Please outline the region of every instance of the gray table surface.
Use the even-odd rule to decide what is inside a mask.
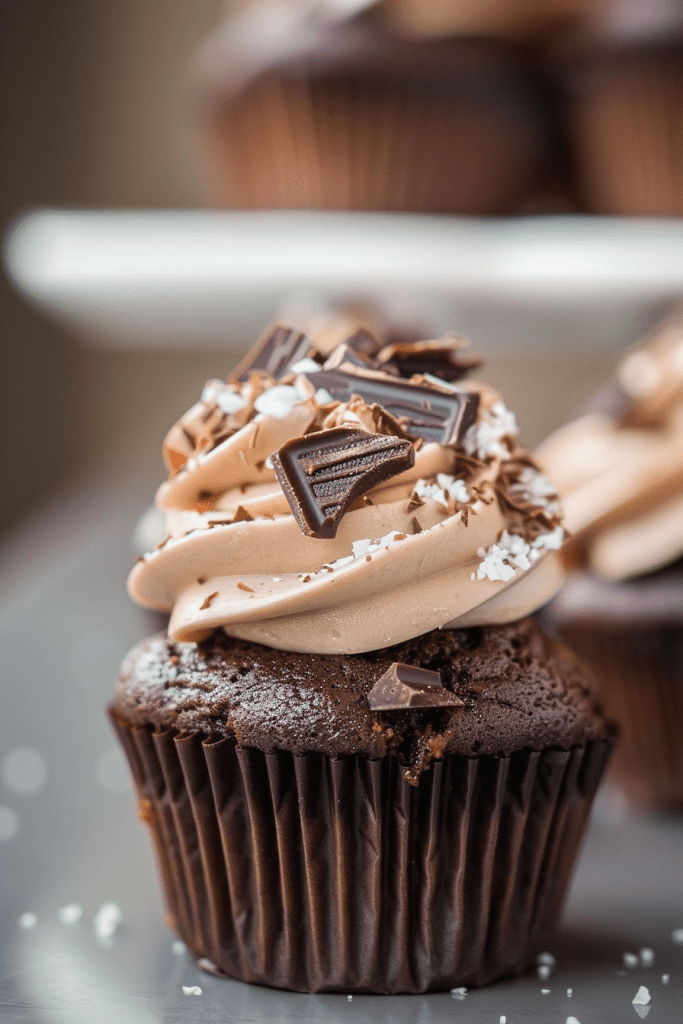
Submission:
[[[563,1024],[572,1017],[582,1024],[620,1024],[645,1018],[652,1024],[683,1022],[683,944],[673,934],[683,927],[683,821],[633,815],[613,791],[599,797],[559,934],[551,950],[557,961],[546,981],[533,969],[523,976],[457,997],[449,993],[410,997],[318,996],[280,992],[213,978],[199,971],[163,923],[163,909],[145,832],[137,820],[128,776],[103,713],[121,657],[139,638],[156,628],[155,618],[133,607],[125,595],[125,578],[132,559],[130,532],[151,491],[128,477],[125,483],[112,477],[87,484],[53,504],[3,547],[0,633],[4,713],[0,720],[0,1019],[10,1021],[121,1024],[183,1021],[270,1022],[435,1022]],[[110,941],[95,936],[94,915],[107,900],[121,907],[122,921]],[[79,920],[66,924],[59,911],[74,905],[83,911]],[[637,1007],[631,1003],[641,985],[649,989],[651,1003]],[[202,993],[182,991],[197,985]]]

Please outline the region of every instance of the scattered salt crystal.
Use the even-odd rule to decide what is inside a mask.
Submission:
[[[536,960],[537,964],[547,965],[551,967],[556,964],[556,959],[551,953],[547,952],[542,952],[537,956]]]
[[[304,357],[291,366],[290,370],[295,373],[314,373],[321,370],[320,364],[310,357]]]
[[[334,401],[332,394],[326,388],[319,388],[314,395],[315,400],[318,405],[327,405]]]
[[[502,401],[496,401],[491,408],[488,421],[473,424],[466,433],[463,439],[463,446],[467,454],[476,456],[481,459],[485,459],[495,456],[510,458],[510,449],[501,443],[505,438],[512,439],[518,435],[518,427],[514,414],[506,408]]]
[[[201,393],[201,400],[206,402],[215,401],[220,392],[225,388],[225,384],[222,380],[216,379],[211,379],[206,382]]]
[[[360,539],[352,542],[352,549],[354,558],[359,559],[363,557],[368,551],[372,543],[372,538],[366,538],[364,539]]]
[[[111,939],[123,919],[121,908],[114,901],[106,901],[99,909],[94,918],[93,925],[95,934],[98,940],[105,943]]]
[[[273,582],[281,582],[283,579],[283,577],[276,576],[272,578]]]
[[[546,964],[541,964],[537,969],[537,974],[540,980],[546,980],[550,977],[551,971],[550,965]]]
[[[500,1024],[506,1024],[506,1017],[505,1015],[501,1015],[500,1018]]]
[[[457,988],[451,989],[450,993],[453,998],[460,1000],[464,1000],[468,993],[467,987],[459,987]]]
[[[643,948],[639,951],[639,955],[641,966],[645,967],[649,967],[653,964],[655,957],[654,951],[649,948]]]
[[[354,996],[350,994],[346,996],[348,1001],[352,1001],[353,997]]]
[[[550,994],[551,990],[546,988],[542,988],[541,990],[541,994],[545,995]]]
[[[632,1002],[633,1006],[645,1006],[650,1002],[651,998],[649,991],[646,986],[640,986]]]
[[[576,1017],[572,1016],[571,1016],[566,1019],[566,1024],[580,1024]]]
[[[202,988],[196,985],[191,986],[182,986],[182,990],[183,994],[187,996],[192,995],[198,996],[202,994]]]
[[[676,943],[683,943],[683,928],[677,928],[672,933],[672,940]]]
[[[31,912],[25,912],[18,918],[19,927],[25,930],[31,930],[37,925],[37,917],[35,913]]]
[[[664,973],[661,978],[661,982],[663,986],[668,984],[670,979],[670,975],[668,973]]]
[[[242,395],[232,391],[228,388],[226,388],[216,396],[216,402],[222,411],[229,415],[234,413],[245,407],[246,402]]]
[[[567,993],[566,993],[568,998],[571,998],[573,994],[573,989],[571,988],[567,988]]]
[[[172,945],[172,950],[175,955],[181,955],[185,952],[186,948],[185,943],[179,940],[175,940]]]
[[[558,526],[552,531],[538,535],[532,542],[532,547],[536,549],[555,550],[560,548],[564,539],[564,531],[562,527]]]
[[[630,970],[638,966],[639,960],[638,956],[634,954],[629,952],[625,952],[622,957],[625,967]]]
[[[260,394],[254,403],[254,407],[258,413],[262,413],[277,419],[284,419],[290,414],[294,406],[301,400],[301,396],[297,388],[289,385],[275,385]]]
[[[83,906],[77,903],[73,903],[64,906],[58,910],[58,914],[59,920],[64,924],[70,925],[79,921],[83,914]]]

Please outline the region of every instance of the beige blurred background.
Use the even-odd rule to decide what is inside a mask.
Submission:
[[[180,0],[118,0],[113,5],[86,0],[6,0],[1,4],[3,144],[0,197],[3,231],[20,212],[37,206],[130,208],[199,206],[200,202],[192,160],[190,99],[192,62],[198,46],[215,27],[226,8],[225,0],[204,0],[189,4]],[[5,441],[0,533],[18,526],[32,510],[79,477],[98,471],[134,466],[150,477],[150,492],[161,476],[160,442],[169,424],[194,400],[204,379],[228,373],[232,359],[213,352],[121,353],[87,346],[30,309],[3,278],[0,283],[2,330],[0,376],[0,413]],[[551,352],[546,358],[490,360],[485,374],[518,412],[524,440],[532,446],[564,418],[607,377],[614,359],[608,356],[557,357]]]

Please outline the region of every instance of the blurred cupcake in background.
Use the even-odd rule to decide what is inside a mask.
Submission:
[[[567,524],[574,534],[564,553],[574,572],[546,612],[546,619],[589,664],[597,676],[603,701],[623,730],[613,763],[613,777],[633,803],[683,811],[683,311],[679,310],[640,346],[628,352],[620,362],[615,381],[598,395],[580,417],[551,436],[535,454],[540,463],[556,482],[563,499]]]
[[[567,134],[571,148],[581,206],[591,213],[620,215],[683,216],[683,5],[671,0],[651,0],[647,3],[621,2],[596,4],[595,21],[584,43],[573,47],[563,60]]]
[[[496,37],[465,7],[451,25],[445,19],[443,5],[357,3],[270,3],[254,4],[223,25],[208,42],[202,55],[198,111],[201,165],[207,199],[220,206],[251,208],[295,208],[430,212],[491,215],[514,213],[544,178],[552,152],[548,98],[526,43]]]

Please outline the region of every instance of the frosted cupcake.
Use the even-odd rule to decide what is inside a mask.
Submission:
[[[619,365],[615,382],[594,399],[586,413],[547,439],[536,455],[560,486],[568,525],[575,532],[564,553],[575,572],[548,610],[550,620],[568,643],[590,662],[599,682],[602,699],[621,726],[622,736],[613,764],[614,777],[635,803],[681,809],[683,800],[683,327],[680,314],[663,324],[645,343],[627,353]]]
[[[610,748],[610,732],[574,656],[544,636],[528,616],[560,585],[562,529],[555,491],[518,443],[515,418],[491,388],[462,378],[471,365],[458,338],[381,345],[363,330],[323,354],[300,332],[280,327],[267,332],[227,381],[208,381],[198,403],[170,431],[163,448],[170,476],[157,495],[168,521],[169,536],[133,568],[129,590],[138,603],[171,612],[168,633],[144,640],[123,663],[111,715],[132,766],[143,819],[150,825],[171,919],[203,968],[232,978],[303,991],[412,992],[480,984],[523,970],[551,940],[590,805]]]

